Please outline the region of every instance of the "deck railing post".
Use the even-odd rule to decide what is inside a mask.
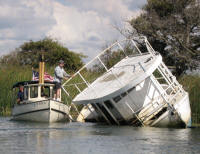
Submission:
[[[69,97],[71,98],[70,94],[68,93],[66,89],[62,86],[61,87],[63,90],[68,96]],[[67,104],[69,107],[69,102],[67,100]]]
[[[115,117],[107,107],[103,101],[102,103],[104,107],[113,119],[117,124],[118,125],[120,125],[116,118]]]
[[[111,102],[113,106],[117,109],[114,99],[113,98],[109,100],[111,101]],[[118,111],[121,117],[124,119],[120,112],[121,111]],[[121,96],[120,97],[121,99]]]
[[[163,93],[160,91],[160,89],[156,86],[157,84],[155,82],[157,81],[158,82],[156,79],[154,79],[155,78],[153,75],[150,76],[150,78],[155,87],[158,91],[160,93],[160,95],[168,105],[169,107],[173,109],[173,108],[168,100],[165,95],[163,95]],[[159,83],[158,84],[159,84]],[[166,93],[166,92],[165,93]]]
[[[138,47],[137,46],[134,40],[131,40],[131,41],[134,45],[138,51],[141,56],[142,54],[142,53]]]
[[[101,57],[97,57],[101,64],[103,65],[107,72],[108,72],[108,69],[107,68],[100,58]]]
[[[77,85],[76,83],[75,86],[79,92],[80,94],[81,92],[81,91]]]
[[[97,104],[93,103],[94,105],[104,118],[107,122],[110,126],[111,124],[111,123],[105,115],[98,106]]]
[[[119,42],[117,43],[118,45],[121,49],[125,55],[126,57],[127,55]]]
[[[78,73],[81,78],[85,83],[89,88],[89,84],[88,83],[80,73],[79,71]]]
[[[148,50],[148,46],[150,48],[149,51],[150,49],[150,54],[154,56],[155,55],[155,51],[152,47],[148,41],[146,37],[145,38],[145,42]]]

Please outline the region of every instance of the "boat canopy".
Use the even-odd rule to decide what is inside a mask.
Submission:
[[[93,82],[93,83],[82,92],[76,96],[73,100],[74,104],[78,104],[96,102],[107,100],[120,94],[132,88],[138,84],[143,81],[153,73],[161,62],[162,62],[162,58],[159,54],[154,56],[153,58],[151,54],[146,54],[148,55],[144,55],[135,57],[129,57],[125,58],[118,63],[114,66],[106,73]]]
[[[136,37],[115,42],[110,46],[102,51],[98,55],[85,65],[68,80],[62,85],[64,91],[71,101],[76,104],[86,104],[94,102],[101,102],[117,96],[123,92],[127,91],[131,89],[139,84],[151,75],[157,68],[162,61],[161,55],[152,48],[146,37],[142,36],[140,37]]]
[[[38,81],[20,81],[22,82],[18,82],[13,85],[12,89],[15,88],[19,87],[21,85],[25,86],[24,85],[34,84],[38,84],[40,82]],[[45,81],[44,84],[54,84],[57,82],[53,82]]]

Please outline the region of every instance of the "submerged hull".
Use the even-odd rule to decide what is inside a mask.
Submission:
[[[119,100],[108,100],[101,103],[91,103],[89,111],[88,108],[83,108],[77,120],[81,122],[86,121],[92,122],[95,121],[103,122],[107,122],[111,124],[123,124],[136,126],[140,126],[165,127],[190,127],[191,113],[189,98],[188,93],[184,92],[183,93],[179,93],[173,96],[169,96],[169,98],[173,97],[170,103],[171,107],[167,104],[159,94],[157,88],[156,90],[156,85],[152,84],[152,82],[149,77],[139,84],[134,88],[126,95]],[[123,90],[121,93],[125,93]]]
[[[158,111],[157,115],[153,115],[150,119],[146,120],[143,121],[144,125],[144,126],[159,127],[180,127],[184,128],[187,127],[191,127],[191,112],[188,94],[175,104],[176,111],[172,111],[170,108],[164,107],[160,110],[160,114]],[[88,110],[85,107],[84,110],[81,111],[81,115],[77,118],[77,121],[81,122],[85,121],[90,122],[97,122],[97,120],[98,118],[100,122],[106,122],[104,118],[96,111],[94,109],[90,108],[92,110],[93,114]],[[139,121],[137,121],[135,116],[130,115],[132,114],[128,115],[133,118],[125,119],[125,117],[121,117],[122,121],[121,119],[120,124],[130,125],[137,126],[142,126]],[[141,110],[137,116],[140,118],[143,118],[139,116],[142,111]],[[159,114],[159,118],[154,118]],[[120,117],[115,117],[116,119],[120,119]],[[135,123],[133,122],[134,120],[135,122]],[[84,120],[83,118],[84,116]]]
[[[64,89],[67,95],[70,95],[74,104],[78,105],[85,106],[82,110],[77,119],[79,121],[90,121],[105,122],[108,124],[115,124],[119,125],[126,124],[136,126],[173,127],[182,127],[189,126],[191,116],[191,112],[188,94],[177,81],[176,78],[162,61],[162,56],[154,50],[145,37],[139,37],[132,39],[126,39],[125,41],[117,42],[104,50],[91,61],[79,70],[75,75],[77,78],[81,78],[83,82],[79,83],[71,78],[63,84]],[[123,51],[125,57],[121,56],[113,61],[107,57],[108,53],[112,55],[121,55]],[[82,74],[91,74],[89,73],[99,75],[93,79],[89,79]],[[69,90],[72,87],[77,90],[77,94],[71,96]],[[88,105],[92,107],[87,109]],[[132,56],[128,54],[132,52]]]
[[[180,101],[175,104],[174,103],[175,110],[174,112],[169,109],[161,115],[159,119],[155,120],[151,125],[151,126],[158,127],[191,127],[191,112],[189,98],[187,92],[186,94]]]
[[[50,100],[46,100],[42,101],[24,104],[19,105],[15,105],[12,110],[12,120],[32,121],[37,122],[53,122],[64,121],[68,121],[69,119],[69,115],[68,117],[69,110],[67,106],[67,105],[61,103],[56,101]]]

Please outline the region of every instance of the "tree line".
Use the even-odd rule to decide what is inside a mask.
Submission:
[[[147,36],[148,39],[153,47],[156,51],[160,52],[164,59],[165,63],[169,66],[174,66],[176,75],[179,76],[189,69],[193,69],[197,68],[200,64],[200,0],[147,0],[147,4],[143,7],[141,15],[128,21],[128,22],[132,29],[126,30],[125,36],[129,37],[143,35]]]
[[[70,71],[75,71],[79,69],[83,64],[82,58],[86,57],[85,56],[85,55],[71,51],[67,48],[65,47],[57,41],[50,38],[44,38],[43,40],[35,41],[30,41],[26,42],[16,49],[12,53],[2,57],[0,61],[1,64],[13,65],[26,66],[31,66],[37,68],[39,62],[39,58],[41,54],[44,54],[45,60],[46,65],[51,67],[57,65],[57,62],[61,59],[65,61],[65,68]]]

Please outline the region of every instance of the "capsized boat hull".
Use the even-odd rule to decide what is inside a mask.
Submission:
[[[43,100],[45,101],[41,101],[30,103],[18,105],[15,105],[12,110],[12,120],[30,121],[39,122],[54,122],[65,121],[69,121],[69,115],[68,117],[69,110],[68,106],[59,102],[52,100]]]
[[[86,122],[84,121],[91,122],[95,122],[96,120],[97,118],[98,120],[99,115],[98,114],[93,107],[89,104],[87,106],[83,107],[83,108],[77,118],[76,121],[81,122]]]
[[[115,124],[119,125],[126,124],[136,126],[155,126],[162,127],[160,126],[168,127],[171,125],[174,127],[179,127],[181,125],[187,126],[191,118],[191,112],[188,95],[183,88],[178,82],[175,77],[163,62],[160,54],[154,50],[145,37],[137,37],[133,39],[127,39],[124,41],[116,42],[103,51],[78,71],[75,75],[81,77],[84,82],[80,83],[71,78],[63,84],[66,94],[69,95],[68,89],[72,87],[76,88],[78,92],[75,96],[73,95],[69,98],[73,98],[72,102],[76,105],[80,105],[85,106],[90,104],[95,111],[90,114],[86,108],[83,108],[77,120],[84,121],[96,119],[99,122],[105,122],[108,124]],[[110,65],[110,59],[105,60],[109,51],[111,55],[115,53],[119,54],[124,53],[125,57],[121,56],[117,61]],[[85,71],[95,74],[100,74],[93,81],[80,74]],[[85,84],[85,88],[81,89],[78,85]],[[98,117],[91,117],[97,112]],[[133,52],[130,56],[125,53]]]
[[[159,127],[182,127],[182,128],[191,126],[191,112],[189,98],[187,91],[186,93],[185,91],[184,96],[180,95],[178,95],[172,100],[175,101],[173,104],[174,109],[171,109],[167,104],[165,105],[156,112],[150,116],[149,115],[149,119],[146,119],[142,118],[143,116],[144,111],[148,112],[144,114],[148,114],[151,112],[155,109],[155,105],[154,108],[149,102],[149,105],[153,107],[150,107],[149,109],[148,105],[139,112],[138,112],[137,116],[143,121],[144,126]],[[81,122],[86,121],[90,122],[91,121],[96,121],[96,119],[102,120],[101,113],[98,112],[98,110],[96,111],[90,104],[90,111],[85,108],[81,111],[81,117],[79,114],[79,118],[77,120]],[[137,126],[141,125],[139,121],[136,120],[138,119],[134,117],[133,114],[129,114],[128,112],[125,113],[129,115],[124,116],[124,112],[120,112],[123,120],[122,119],[121,123],[130,125]],[[115,105],[116,110],[121,111],[122,106],[119,106]],[[119,117],[115,117],[116,119],[120,119]],[[126,107],[125,102],[121,102],[125,105]],[[137,91],[133,91],[134,94]],[[101,122],[105,121],[106,122],[105,120],[101,121]],[[134,121],[136,122],[134,124],[133,120]],[[127,100],[125,99],[126,100],[121,100],[123,101]],[[130,117],[128,118],[125,117]]]

